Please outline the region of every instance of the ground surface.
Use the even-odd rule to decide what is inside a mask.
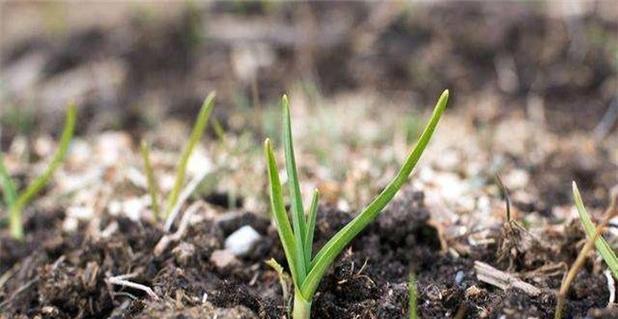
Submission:
[[[6,165],[21,187],[40,172],[53,150],[65,102],[74,98],[80,106],[78,133],[66,161],[44,193],[25,210],[26,241],[12,241],[3,225],[0,231],[0,317],[77,318],[105,317],[120,318],[280,318],[286,315],[283,293],[277,273],[263,262],[273,257],[285,266],[282,250],[268,214],[265,171],[260,145],[266,135],[278,140],[280,126],[277,99],[284,92],[290,95],[299,168],[305,196],[316,186],[322,193],[316,236],[316,250],[363,207],[390,179],[414,141],[441,89],[450,88],[452,96],[445,118],[410,182],[377,220],[346,249],[321,283],[312,308],[314,318],[403,318],[407,312],[407,281],[411,271],[418,277],[418,313],[424,318],[463,316],[471,318],[553,318],[556,291],[568,266],[572,264],[585,238],[571,201],[570,182],[576,180],[594,220],[598,220],[608,203],[608,190],[618,183],[618,139],[612,110],[617,110],[618,18],[608,1],[569,8],[520,3],[417,6],[318,3],[293,5],[221,4],[164,10],[157,7],[114,7],[115,19],[87,19],[94,7],[82,6],[83,16],[61,5],[42,10],[26,5],[4,5],[2,14],[43,14],[46,32],[23,33],[17,25],[4,26],[8,36],[2,41],[1,145]],[[223,137],[210,127],[188,168],[190,179],[205,171],[207,177],[182,208],[195,207],[186,231],[162,250],[155,247],[166,234],[160,222],[153,220],[138,148],[141,138],[151,142],[153,163],[163,194],[170,190],[178,157],[203,96],[216,88],[219,97],[213,117],[224,126]],[[595,254],[587,260],[568,296],[565,318],[616,318],[618,307],[608,307],[610,295],[603,261]],[[542,291],[536,297],[515,288],[504,290],[480,281],[474,262],[482,262],[512,274]],[[233,257],[225,250],[225,239],[247,224],[261,236],[248,255]],[[513,200],[513,223],[506,223],[505,201],[493,177],[499,171]],[[615,248],[618,243],[618,221],[614,220],[604,236]],[[151,290],[114,284],[122,276]],[[76,25],[58,24],[65,17]]]

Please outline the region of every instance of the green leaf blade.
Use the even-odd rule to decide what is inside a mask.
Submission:
[[[374,220],[395,195],[405,182],[420,158],[431,138],[447,104],[449,93],[446,89],[440,97],[435,107],[431,117],[416,145],[406,159],[398,173],[382,192],[355,218],[330,239],[318,253],[314,259],[311,270],[302,287],[302,291],[305,296],[313,296],[324,274],[328,268],[334,261],[339,254],[349,243],[356,236]]]
[[[214,92],[211,92],[204,101],[200,110],[188,141],[181,155],[178,166],[174,185],[170,193],[167,198],[166,203],[165,217],[167,217],[173,209],[176,204],[183,185],[185,180],[186,170],[190,156],[202,136],[210,115],[214,106],[214,101],[216,96]]]
[[[575,182],[572,182],[572,190],[575,203],[582,225],[588,238],[593,238],[596,232],[596,228],[592,220],[583,203],[581,195]],[[604,260],[612,272],[614,277],[618,280],[618,259],[614,251],[606,240],[602,236],[598,236],[595,243],[597,250]]]
[[[28,186],[17,198],[11,207],[9,212],[9,216],[11,233],[14,238],[23,239],[23,228],[21,218],[23,208],[48,184],[52,176],[57,169],[63,162],[69,146],[74,134],[77,112],[77,107],[74,103],[70,103],[67,110],[65,121],[58,148],[52,158],[45,171],[32,182]]]
[[[264,148],[268,171],[271,208],[273,216],[279,236],[281,242],[287,259],[294,283],[298,285],[300,284],[296,260],[297,253],[296,248],[297,244],[287,215],[283,201],[283,196],[275,158],[270,140],[266,139],[264,143]]]
[[[292,225],[297,246],[297,263],[302,266],[299,267],[299,278],[302,283],[307,273],[306,268],[307,262],[304,251],[306,231],[305,219],[299,180],[297,171],[292,138],[290,113],[288,100],[286,95],[284,95],[281,102],[283,114],[282,119],[283,126],[282,131],[285,158],[288,181],[288,186],[291,199],[291,211]]]
[[[306,223],[307,227],[305,236],[304,251],[305,251],[306,269],[311,269],[311,262],[313,245],[313,241],[317,216],[319,197],[319,191],[315,188],[313,195],[310,208],[307,215],[307,219]]]
[[[142,140],[140,152],[144,163],[144,167],[146,175],[147,181],[147,186],[151,199],[151,204],[155,219],[162,219],[158,199],[158,195],[159,191],[154,173],[150,159],[150,148],[148,144]]]
[[[16,188],[4,163],[4,159],[1,153],[0,155],[0,187],[2,187],[4,200],[7,208],[13,206],[17,198],[17,193]]]

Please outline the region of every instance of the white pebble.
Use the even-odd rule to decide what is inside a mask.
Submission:
[[[230,235],[226,238],[225,243],[225,249],[231,252],[236,256],[243,256],[251,252],[253,248],[259,241],[261,237],[251,226],[243,226]]]

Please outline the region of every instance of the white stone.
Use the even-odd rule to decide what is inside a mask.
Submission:
[[[225,243],[225,249],[231,252],[236,256],[243,256],[249,253],[261,238],[260,234],[255,231],[252,227],[247,225],[240,228],[226,238]]]

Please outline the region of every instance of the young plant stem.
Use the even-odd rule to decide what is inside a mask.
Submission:
[[[312,302],[304,298],[304,297],[297,288],[294,297],[293,313],[292,318],[297,319],[308,319],[310,318]]]
[[[152,167],[150,159],[150,148],[146,142],[142,140],[140,152],[144,163],[145,174],[146,172],[147,184],[148,189],[151,199],[151,205],[154,216],[157,221],[163,219],[160,209],[158,199],[158,195],[159,191],[157,186],[158,184],[156,181],[153,168]]]
[[[593,247],[612,217],[618,214],[618,210],[615,206],[615,199],[612,198],[611,203],[605,213],[605,216],[601,222],[596,226],[593,236],[590,236],[582,248],[575,261],[569,270],[561,285],[557,298],[555,314],[554,319],[562,319],[563,310],[568,292],[571,285],[577,274],[583,265],[589,253],[593,248]]]
[[[418,294],[416,286],[416,280],[415,276],[412,272],[409,276],[408,285],[409,311],[409,319],[417,319],[417,296]]]
[[[11,236],[16,239],[22,240],[24,236],[22,221],[22,212],[24,207],[47,185],[55,171],[63,162],[71,140],[73,136],[75,126],[77,109],[75,104],[71,103],[68,107],[64,126],[57,151],[53,156],[45,171],[32,182],[17,198],[13,204],[9,209],[9,225]]]
[[[209,117],[214,105],[215,93],[211,92],[204,101],[197,118],[188,141],[181,155],[177,169],[175,183],[166,201],[165,218],[170,214],[177,202],[180,192],[185,180],[186,170],[191,153],[192,154],[193,150],[201,138],[208,121]]]

